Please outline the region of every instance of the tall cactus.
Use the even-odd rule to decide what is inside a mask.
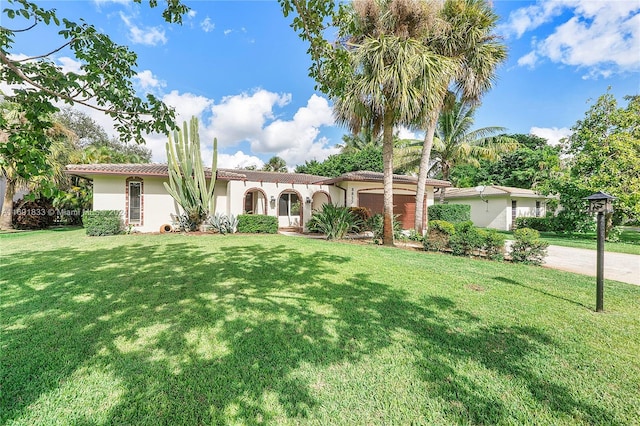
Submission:
[[[214,139],[210,182],[208,187],[201,157],[200,143],[198,131],[198,121],[197,117],[192,117],[188,129],[186,120],[183,124],[183,129],[182,133],[176,130],[173,137],[169,133],[169,140],[166,145],[169,177],[169,183],[164,183],[166,190],[182,208],[189,218],[196,226],[200,226],[214,210],[214,191],[217,161],[217,139]]]

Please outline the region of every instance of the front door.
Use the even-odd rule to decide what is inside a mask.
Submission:
[[[297,193],[287,192],[281,194],[279,199],[278,208],[279,227],[283,228],[290,227],[301,227],[301,205],[299,197]]]

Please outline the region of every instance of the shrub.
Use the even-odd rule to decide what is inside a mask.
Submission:
[[[606,238],[606,241],[611,242],[620,242],[621,240],[622,231],[620,227],[613,227],[609,232]]]
[[[276,216],[258,215],[238,215],[237,218],[238,222],[237,227],[237,232],[244,233],[268,233],[275,234],[278,230],[278,220]]]
[[[349,210],[351,214],[360,219],[360,222],[363,227],[366,222],[371,216],[371,212],[368,208],[362,207],[350,207]]]
[[[376,243],[381,241],[383,237],[383,232],[384,218],[382,214],[375,214],[368,219],[365,223],[364,228],[371,231],[373,234],[373,238]],[[393,220],[393,229],[394,239],[398,239],[401,237],[402,229],[402,225],[397,219],[397,215],[394,215]]]
[[[87,235],[92,236],[97,236],[116,235],[122,233],[123,229],[122,212],[117,210],[97,210],[95,211],[84,211],[82,218]]]
[[[50,200],[46,199],[39,199],[31,201],[24,201],[20,200],[15,202],[13,206],[13,213],[12,224],[18,229],[45,229],[52,225],[56,216],[53,206]]]
[[[217,232],[223,235],[230,233],[236,233],[238,224],[238,219],[234,215],[228,216],[217,212],[214,216],[210,216],[207,221],[207,225],[212,229]]]
[[[484,239],[478,229],[474,227],[472,221],[464,221],[466,222],[461,222],[455,225],[455,233],[449,237],[449,245],[454,255],[463,256],[469,256],[482,249],[484,245]]]
[[[494,229],[488,229],[484,230],[480,229],[479,232],[484,241],[483,245],[483,249],[487,258],[491,260],[504,260],[504,253],[505,237]]]
[[[350,208],[346,207],[341,207],[328,203],[323,205],[321,210],[314,212],[307,225],[309,230],[325,234],[328,240],[335,239],[342,239],[350,232],[359,231],[363,224],[359,215],[353,214]]]
[[[515,228],[529,228],[543,232],[549,232],[554,230],[555,224],[555,217],[516,217]]]
[[[172,224],[173,228],[180,232],[191,232],[197,230],[199,224],[194,220],[188,215],[188,214],[184,213],[180,215],[171,215],[172,219]]]
[[[592,217],[581,214],[581,212],[573,212],[565,209],[559,212],[553,221],[553,231],[559,234],[567,233],[571,234],[575,232],[582,233],[591,232],[595,230],[596,224]]]
[[[455,228],[453,224],[446,221],[434,220],[429,222],[429,227],[427,235],[424,242],[424,248],[428,251],[443,251],[449,248],[449,239],[455,232]]]
[[[471,205],[455,204],[436,204],[428,207],[428,217],[429,221],[436,220],[446,221],[454,224],[471,220]]]
[[[511,247],[511,259],[515,262],[539,265],[542,263],[547,252],[548,243],[547,243],[539,239],[540,235],[538,231],[530,228],[522,228],[514,231],[514,241]]]

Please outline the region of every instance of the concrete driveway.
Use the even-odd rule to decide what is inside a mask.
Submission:
[[[572,272],[596,277],[596,268],[597,254],[596,250],[582,249],[550,245],[543,266],[550,268]],[[604,278],[637,285],[640,285],[640,256],[636,255],[619,253],[605,252],[604,259]]]

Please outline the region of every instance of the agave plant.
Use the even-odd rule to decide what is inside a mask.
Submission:
[[[352,213],[348,207],[341,207],[329,203],[324,205],[320,211],[314,212],[307,225],[310,230],[319,232],[325,234],[328,240],[335,239],[342,239],[350,232],[357,232],[363,224],[360,218]]]

